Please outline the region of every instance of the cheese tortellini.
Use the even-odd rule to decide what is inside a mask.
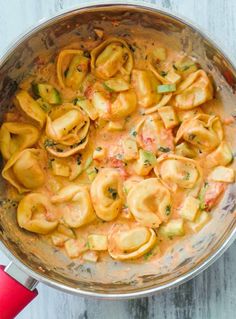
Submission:
[[[53,231],[57,227],[58,223],[56,218],[55,209],[48,198],[48,197],[40,193],[32,193],[25,196],[20,202],[17,209],[17,220],[20,227],[32,232],[40,234],[47,234]]]
[[[174,98],[175,106],[184,110],[191,109],[208,101],[213,98],[213,88],[210,80],[204,70],[199,70],[190,74],[179,86],[175,94],[175,100]]]
[[[136,259],[151,250],[157,241],[157,237],[155,232],[153,229],[145,227],[125,227],[122,225],[118,225],[112,229],[108,239],[108,251],[111,257],[117,260],[127,260]]]
[[[147,108],[151,106],[156,103],[158,103],[161,98],[161,95],[157,93],[157,85],[160,84],[160,83],[152,72],[148,70],[140,70],[134,69],[132,72],[132,82],[136,92],[139,105],[144,108]]]
[[[90,122],[89,117],[85,114],[77,107],[69,103],[66,103],[55,109],[47,117],[47,121],[45,133],[46,133],[46,137],[44,137],[44,144],[48,152],[57,157],[67,157],[76,153],[80,150],[85,148],[88,141],[88,138]]]
[[[158,177],[159,175],[164,182],[170,189],[175,190],[179,187],[181,188],[190,189],[194,187],[200,180],[202,175],[201,170],[199,166],[196,161],[181,156],[175,155],[166,155],[168,156],[163,155],[158,159],[156,167],[154,171]]]
[[[118,120],[127,116],[134,112],[136,108],[137,100],[135,92],[131,89],[126,91],[118,93],[114,101],[112,103],[109,94],[106,92],[100,92],[98,91],[94,92],[92,99],[93,104],[95,108],[98,112],[101,118],[113,120]]]
[[[100,170],[95,178],[91,186],[91,197],[94,208],[97,216],[103,220],[108,221],[115,219],[119,213],[121,209],[123,202],[123,198],[122,181],[118,171],[114,169],[107,168]]]
[[[27,192],[38,188],[42,186],[45,182],[46,177],[44,168],[45,162],[45,153],[43,150],[35,149],[26,149],[21,152],[14,154],[9,160],[6,164],[2,172],[2,176],[11,184],[21,193]]]
[[[174,146],[173,142],[174,144],[173,138],[170,131],[165,129],[164,123],[161,119],[154,115],[148,115],[143,118],[138,124],[135,131],[137,132],[136,140],[140,146],[141,147],[146,150],[151,151],[156,154],[161,153],[159,152],[163,149],[167,149],[172,150]]]
[[[133,66],[133,59],[132,54],[129,47],[125,41],[118,38],[110,38],[102,43],[91,51],[91,71],[97,76],[102,79],[107,79],[112,77],[118,74],[127,75],[131,73]]]
[[[60,52],[57,61],[57,76],[59,84],[62,88],[69,87],[74,90],[78,90],[82,83],[85,78],[89,68],[89,62],[90,62],[89,58],[85,56],[84,52],[82,50],[70,49],[65,49]]]
[[[32,98],[28,92],[24,90],[20,90],[15,96],[14,101],[14,103],[19,110],[29,119],[34,123],[41,128],[44,126],[46,119],[46,115],[44,111],[42,109],[37,101]]]
[[[37,128],[32,125],[25,123],[10,122],[6,122],[1,126],[0,135],[0,146],[1,152],[4,158],[4,159],[8,160],[14,154],[34,145],[37,141],[39,137],[39,132]]]
[[[89,192],[87,188],[83,186],[73,184],[69,185],[61,189],[57,194],[52,197],[51,201],[55,204],[59,204],[58,209],[62,211],[63,219],[67,225],[73,228],[77,228],[87,224],[93,221],[96,217],[90,198]]]
[[[134,217],[142,226],[153,227],[158,227],[163,221],[167,221],[171,212],[171,196],[169,190],[156,178],[148,178],[138,183],[132,187],[128,194],[127,199],[127,203],[130,210]]]
[[[177,144],[182,137],[186,142],[187,142],[203,150],[210,151],[218,146],[223,139],[223,129],[220,120],[217,116],[205,114],[200,114],[192,118],[184,121],[177,132],[176,139]]]

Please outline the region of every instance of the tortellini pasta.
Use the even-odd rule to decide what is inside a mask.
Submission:
[[[139,222],[140,225],[150,227],[158,227],[163,221],[167,221],[171,212],[171,196],[168,188],[163,185],[157,178],[148,178],[138,183],[132,187],[128,194],[127,199],[127,203],[130,210],[135,219]]]
[[[62,213],[63,219],[67,225],[73,228],[77,228],[87,224],[93,221],[96,217],[91,201],[88,189],[84,186],[74,184],[70,184],[63,188],[55,195],[51,199],[52,203],[60,205],[57,207]]]
[[[126,42],[118,38],[110,38],[102,43],[91,51],[91,71],[98,77],[102,79],[107,79],[112,77],[118,74],[126,75],[130,74],[133,67],[133,59],[132,54]]]
[[[2,176],[11,184],[21,193],[27,192],[38,188],[42,186],[45,182],[46,177],[44,169],[45,161],[45,153],[43,150],[35,149],[26,149],[21,152],[14,154],[9,160],[6,164],[2,172]]]
[[[85,78],[89,68],[89,64],[90,60],[84,54],[83,50],[70,49],[66,49],[61,51],[58,57],[57,62],[57,75],[58,81],[61,87],[69,87],[74,90],[78,90],[82,83]]]
[[[100,170],[92,183],[91,188],[91,197],[94,208],[97,216],[103,220],[108,221],[115,219],[119,213],[121,209],[123,202],[123,198],[122,183],[121,178],[118,171],[114,169],[110,168],[106,168],[101,170]]]
[[[39,132],[37,128],[32,125],[26,123],[10,122],[6,122],[1,126],[0,135],[0,146],[1,152],[4,158],[4,159],[8,160],[13,154],[21,151],[26,148],[30,147],[36,143],[39,137]]]
[[[197,162],[191,159],[184,157],[176,155],[162,155],[157,161],[157,165],[154,170],[157,176],[159,176],[164,182],[171,190],[175,191],[178,187],[186,189],[190,189],[194,187],[201,180],[202,174],[200,167]]]
[[[160,83],[152,72],[148,70],[142,70],[134,69],[132,72],[132,83],[135,89],[137,95],[138,103],[141,107],[146,108],[150,107],[151,106],[156,103],[158,103],[161,98],[161,95],[157,93],[157,85],[160,84]]]
[[[190,74],[179,86],[175,94],[174,100],[175,106],[179,108],[184,110],[191,109],[208,101],[213,98],[213,88],[210,80],[205,71],[199,70]]]
[[[55,209],[49,200],[48,197],[40,193],[32,193],[25,196],[20,202],[17,209],[17,220],[20,227],[32,232],[40,234],[47,234],[53,231],[57,227],[58,223],[56,219]]]
[[[127,260],[136,259],[142,256],[153,248],[157,241],[157,237],[155,232],[153,229],[145,227],[135,227],[129,228],[122,225],[118,225],[112,229],[108,239],[108,251],[110,255],[113,259],[124,261]]]
[[[15,96],[14,100],[14,104],[18,107],[23,114],[30,119],[30,120],[41,128],[44,126],[46,119],[46,115],[45,113],[40,106],[39,103],[32,98],[27,91],[23,90],[20,90]]]
[[[114,101],[112,102],[108,93],[107,92],[103,92],[95,91],[93,95],[92,100],[94,106],[98,112],[100,117],[106,119],[114,120],[118,120],[127,116],[134,112],[136,108],[137,100],[135,92],[131,89],[126,91],[118,93]]]
[[[77,107],[69,103],[66,103],[61,106],[53,110],[47,117],[46,131],[46,137],[42,140],[44,141],[44,145],[48,152],[55,156],[60,157],[67,157],[76,153],[80,150],[85,148],[88,141],[88,137],[90,122],[89,117],[85,114]]]
[[[189,143],[203,150],[207,151],[211,151],[219,145],[223,138],[223,129],[220,120],[217,116],[205,114],[200,114],[192,118],[187,120],[183,122],[178,131],[176,137],[177,144],[181,138],[182,138]]]
[[[154,115],[148,115],[141,120],[136,127],[137,134],[136,139],[140,147],[148,151],[151,151],[156,154],[161,153],[163,149],[169,151],[173,150],[174,146],[174,142],[173,137],[170,131],[165,129],[164,125],[161,119],[160,119]]]

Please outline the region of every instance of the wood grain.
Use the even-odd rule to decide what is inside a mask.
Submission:
[[[18,316],[18,319],[119,319],[152,319],[156,318],[167,319],[234,319],[236,311],[236,242],[218,261],[202,274],[182,286],[152,297],[128,301],[103,301],[91,299],[86,299],[66,294],[40,284],[38,298]],[[150,0],[143,3],[155,3],[160,7],[185,16],[207,31],[216,42],[221,45],[236,64],[236,0],[230,0]],[[0,0],[0,54],[2,55],[6,48],[11,42],[16,40],[18,36],[41,19],[51,16],[63,9],[71,8],[82,2],[77,0],[7,0]],[[7,258],[0,252],[0,262],[7,264]],[[85,3],[93,2],[89,0]]]

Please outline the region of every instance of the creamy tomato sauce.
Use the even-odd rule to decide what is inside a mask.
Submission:
[[[211,209],[218,203],[228,184],[234,182],[234,171],[230,166],[233,160],[232,152],[225,133],[225,126],[233,123],[233,118],[222,120],[220,109],[221,103],[215,99],[212,81],[198,63],[181,52],[169,48],[168,42],[148,43],[131,43],[122,38],[112,38],[100,32],[97,41],[84,41],[81,49],[81,43],[71,43],[56,53],[53,59],[48,56],[39,57],[35,73],[24,79],[14,99],[15,112],[5,114],[5,120],[1,128],[0,145],[5,164],[2,174],[7,181],[9,197],[18,201],[17,218],[19,226],[27,230],[44,236],[71,258],[98,263],[110,257],[116,260],[138,263],[157,259],[178,240],[203,228],[211,218]]]

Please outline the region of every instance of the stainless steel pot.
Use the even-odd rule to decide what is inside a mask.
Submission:
[[[214,211],[212,221],[199,233],[176,244],[166,255],[161,257],[159,263],[149,270],[145,265],[125,264],[111,261],[93,266],[89,265],[80,266],[76,260],[72,261],[45,241],[39,241],[37,235],[30,234],[20,229],[16,224],[15,207],[4,196],[4,183],[1,179],[0,188],[1,199],[0,230],[1,248],[14,263],[5,270],[26,286],[30,283],[32,290],[38,280],[53,287],[84,296],[90,296],[111,299],[123,299],[139,297],[162,291],[180,284],[192,278],[205,269],[211,264],[226,250],[236,237],[235,200],[235,185],[231,186],[226,193],[219,207]],[[11,106],[10,99],[24,75],[28,73],[35,63],[38,55],[44,52],[48,52],[53,55],[58,48],[68,43],[68,39],[75,41],[95,35],[93,31],[93,27],[103,27],[107,34],[126,37],[127,41],[132,41],[136,38],[144,37],[147,33],[157,37],[162,32],[170,39],[170,44],[196,57],[201,64],[214,78],[217,96],[225,102],[225,113],[230,114],[234,113],[233,104],[236,100],[235,92],[236,88],[236,73],[235,68],[225,54],[204,34],[193,26],[179,18],[150,6],[105,4],[85,7],[61,14],[41,24],[26,34],[13,46],[9,50],[1,60],[0,70],[1,114]],[[232,146],[236,149],[236,144],[231,135]],[[137,35],[134,31],[138,24],[140,30]],[[177,261],[173,262],[173,256],[178,256]],[[188,254],[183,251],[187,244]],[[32,277],[36,280],[30,282],[28,277]]]

